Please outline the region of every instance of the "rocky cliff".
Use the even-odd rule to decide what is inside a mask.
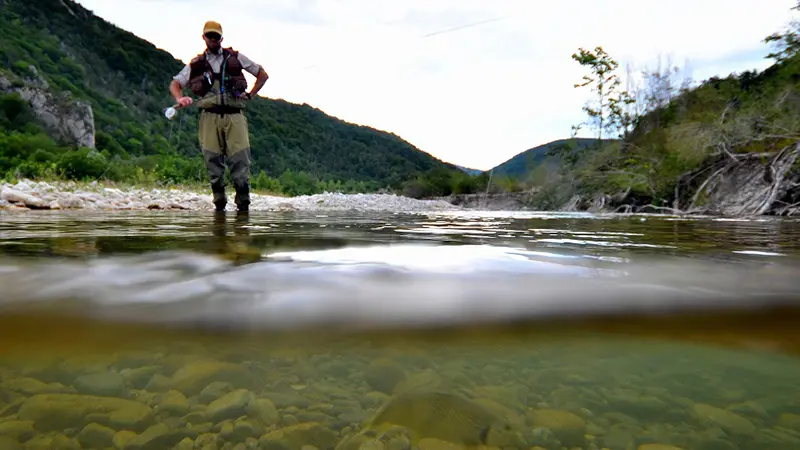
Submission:
[[[34,65],[28,67],[30,75],[26,77],[21,77],[0,74],[0,93],[16,92],[28,103],[33,113],[52,137],[64,144],[91,148],[95,148],[95,128],[93,111],[90,105],[81,101],[71,99],[69,94],[52,92],[48,83],[38,72]]]

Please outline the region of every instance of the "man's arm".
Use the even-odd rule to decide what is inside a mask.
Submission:
[[[250,92],[249,95],[252,97],[256,96],[261,89],[269,78],[268,74],[263,67],[260,67],[258,72],[256,76],[256,80],[253,87]]]
[[[248,93],[250,97],[256,96],[270,76],[261,65],[254,62],[240,52],[238,54],[239,61],[242,65],[243,69],[255,77],[257,78],[250,92]]]
[[[182,87],[179,81],[174,79],[171,82],[169,87],[171,95],[174,97],[176,101],[179,101],[182,96],[183,96]]]
[[[180,73],[174,77],[170,84],[169,89],[171,94],[179,106],[183,107],[191,105],[193,101],[191,97],[183,96],[183,89],[188,82],[190,68],[187,64]]]

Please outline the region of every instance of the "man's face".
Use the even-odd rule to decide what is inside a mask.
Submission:
[[[208,49],[212,52],[216,52],[221,48],[222,37],[218,33],[210,32],[203,35],[203,38],[206,44]]]

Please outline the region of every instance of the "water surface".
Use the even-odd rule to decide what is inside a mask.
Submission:
[[[409,214],[342,212],[253,212],[249,214],[72,211],[2,215],[0,226],[0,281],[3,291],[0,324],[0,448],[312,449],[451,448],[480,445],[507,449],[800,449],[800,342],[796,310],[800,253],[800,221],[774,218],[735,219],[570,213],[464,212]],[[391,423],[368,423],[388,416]]]

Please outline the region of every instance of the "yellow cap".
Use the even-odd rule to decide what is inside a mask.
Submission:
[[[203,34],[205,34],[211,32],[215,32],[221,35],[222,35],[222,25],[215,21],[207,21],[204,26],[203,30]]]

